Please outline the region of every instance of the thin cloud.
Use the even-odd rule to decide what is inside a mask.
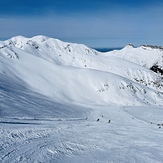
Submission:
[[[140,4],[134,4],[138,7],[131,7],[131,1],[126,9],[128,0],[121,6],[122,2],[118,1],[113,1],[121,3],[118,6],[111,0],[109,4],[108,1],[96,1],[92,8],[90,3],[88,3],[84,10],[83,6],[86,4],[86,1],[82,1],[81,7],[77,6],[73,11],[69,10],[69,15],[64,12],[61,14],[57,12],[67,8],[63,5],[67,5],[68,1],[51,2],[51,7],[49,7],[50,3],[49,1],[38,1],[36,0],[32,6],[27,5],[25,12],[28,8],[30,11],[35,10],[35,12],[40,8],[39,12],[45,13],[40,15],[36,14],[28,15],[27,13],[19,14],[22,9],[16,13],[10,16],[11,13],[17,11],[8,11],[8,15],[4,16],[0,16],[0,34],[1,38],[9,38],[16,35],[23,35],[27,37],[31,37],[35,35],[45,35],[58,38],[65,40],[84,43],[88,44],[90,46],[99,46],[103,46],[108,44],[116,44],[116,46],[120,46],[130,42],[138,44],[146,43],[161,44],[162,42],[160,41],[163,36],[162,30],[163,28],[163,19],[161,15],[163,15],[163,7],[160,2],[158,7],[156,4],[152,6],[151,0],[147,6],[145,2],[140,8]],[[9,8],[17,5],[18,7],[25,4],[21,3],[17,4],[16,1],[7,1],[12,3]],[[110,4],[114,8],[105,9]],[[0,15],[5,13],[0,9]],[[90,9],[89,14],[87,11],[88,7]],[[47,4],[43,7],[44,3],[47,2]],[[38,3],[40,2],[40,4],[36,5],[36,1]],[[68,8],[69,7],[73,4],[69,4]],[[28,3],[33,1],[29,0]],[[0,3],[5,2],[3,0]],[[61,4],[63,8],[60,8]],[[53,12],[53,6],[55,10]],[[97,3],[99,5],[97,8]],[[46,8],[48,10],[45,12]]]

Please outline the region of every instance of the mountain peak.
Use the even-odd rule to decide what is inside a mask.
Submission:
[[[134,48],[134,45],[130,43],[124,47],[125,49],[128,48]]]
[[[31,40],[39,42],[43,42],[49,39],[49,37],[42,35],[39,35],[32,37]]]

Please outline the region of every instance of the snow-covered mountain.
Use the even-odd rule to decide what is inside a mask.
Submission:
[[[163,48],[154,46],[142,46],[135,48],[131,45],[128,45],[121,50],[117,50],[105,53],[99,52],[84,45],[64,42],[44,36],[36,36],[32,38],[26,38],[22,36],[17,36],[5,41],[0,41],[0,147],[0,162],[59,162],[98,162],[145,162],[149,163],[156,162],[162,162],[163,158],[161,154],[163,152],[162,135],[161,126],[162,128],[163,84]]]
[[[50,38],[43,36],[38,36],[31,38],[26,38],[21,36],[17,36],[6,41],[0,43],[0,47],[1,75],[6,76],[10,79],[11,77],[22,80],[30,89],[57,101],[68,102],[95,104],[128,105],[140,105],[144,104],[147,105],[151,104],[158,105],[162,105],[163,100],[163,82],[160,76],[149,69],[152,66],[159,60],[162,53],[159,49],[154,49],[141,47],[136,49],[130,46],[127,46],[123,49],[119,51],[114,51],[106,54],[101,53],[89,48],[84,45],[68,43],[55,39]]]
[[[146,67],[159,74],[162,76],[163,76],[163,47],[160,46],[144,45],[141,46],[136,48],[131,44],[129,44],[121,50],[115,50],[111,52],[107,52],[108,55],[114,56],[125,59],[126,60],[133,62],[140,65],[144,67]]]

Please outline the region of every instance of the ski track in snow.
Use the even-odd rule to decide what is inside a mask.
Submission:
[[[161,153],[163,152],[163,144],[162,129],[159,129],[157,125],[148,123],[145,118],[141,120],[132,114],[132,115],[123,110],[124,109],[132,110],[132,107],[123,108],[121,107],[101,107],[96,107],[96,109],[88,114],[88,119],[77,121],[69,121],[68,119],[64,121],[58,121],[52,120],[48,121],[40,120],[27,120],[36,125],[30,124],[2,124],[0,131],[0,154],[1,162],[77,162],[127,162],[162,162],[163,157]],[[109,118],[111,118],[111,123],[107,123]],[[95,117],[100,119],[97,123]],[[26,123],[26,120],[19,121]],[[112,108],[116,111],[111,112]],[[161,108],[155,108],[160,111]],[[119,115],[123,115],[120,118]]]

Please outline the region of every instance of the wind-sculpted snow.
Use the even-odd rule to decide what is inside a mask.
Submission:
[[[151,69],[151,66],[157,65],[161,66],[161,62],[162,48],[144,46],[136,48],[130,45],[119,51],[115,51],[107,53],[101,53],[84,45],[63,42],[59,40],[43,36],[38,36],[31,38],[26,38],[22,36],[17,36],[5,41],[0,41],[0,162],[4,163],[21,162],[54,162],[59,163],[72,162],[98,162],[126,162],[161,163],[163,159],[162,153],[163,149],[162,131],[163,125],[162,117],[163,111],[162,107],[163,103],[163,82],[162,77]]]

